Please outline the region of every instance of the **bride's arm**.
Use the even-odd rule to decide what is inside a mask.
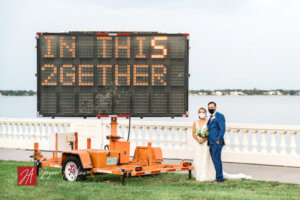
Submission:
[[[200,143],[201,142],[203,141],[199,141],[201,140],[197,137],[195,131],[196,133],[196,125],[194,121],[193,126],[192,133],[193,137],[196,141]]]

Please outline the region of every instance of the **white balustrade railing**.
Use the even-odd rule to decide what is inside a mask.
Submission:
[[[256,164],[265,164],[272,165],[291,166],[300,167],[300,126],[280,125],[262,125],[240,124],[228,124],[225,136],[225,140],[226,144],[225,149],[223,155],[223,160],[229,162],[251,163]]]
[[[10,118],[6,119],[0,118],[0,148],[33,149],[34,142],[38,142],[41,150],[54,150],[55,144],[55,133],[78,132],[79,148],[85,148],[86,144],[87,138],[92,138],[92,147],[95,148],[100,146],[100,140],[101,122],[96,120],[74,120],[52,119],[28,119]]]
[[[181,159],[190,159],[193,154],[193,138],[191,138],[191,123],[183,122],[179,123],[169,122],[163,122],[141,121],[133,121],[131,124],[130,138],[131,144],[130,153],[132,157],[134,154],[134,150],[136,146],[143,146],[147,145],[147,142],[151,142],[153,147],[160,147],[162,150],[164,158]],[[124,133],[119,136],[125,137],[122,139],[127,140],[128,134],[128,121],[118,121],[118,131]],[[110,142],[105,139],[110,133],[110,121],[103,121],[103,132],[102,145],[104,146]]]
[[[28,119],[0,119],[0,148],[10,148],[29,149],[33,147],[33,142],[39,142],[42,149],[47,150],[53,149],[54,145],[53,137],[49,137],[54,133],[65,132],[69,131],[70,127],[70,122],[53,120]]]
[[[298,135],[299,142],[300,144],[300,126],[272,125],[231,124],[227,124],[226,132],[224,136],[226,145],[224,146],[222,156],[224,162],[230,162],[275,165],[300,167],[300,146],[297,146],[296,139]],[[142,121],[133,121],[131,125],[131,133],[130,137],[131,145],[131,155],[133,155],[136,146],[146,145],[146,141],[152,142],[152,146],[161,148],[163,153],[164,158],[177,159],[193,159],[194,151],[194,145],[196,144],[192,136],[192,123],[186,122],[164,122]],[[102,145],[109,144],[105,137],[110,134],[110,121],[103,121],[103,133]],[[128,121],[118,121],[118,130],[122,132],[122,136],[127,140],[128,125]],[[297,147],[299,150],[297,154]]]
[[[223,161],[228,162],[246,163],[300,167],[300,126],[235,124],[226,124],[225,144],[222,154]],[[102,148],[109,142],[105,137],[110,134],[110,120],[83,120],[45,119],[0,119],[0,148],[33,149],[33,142],[39,142],[41,150],[54,150],[54,133],[73,132],[78,132],[79,136],[79,148],[86,148],[86,138],[92,138],[92,148]],[[163,153],[163,158],[176,159],[192,159],[194,154],[194,145],[197,144],[192,137],[192,123],[188,122],[166,122],[144,121],[132,121],[130,133],[131,149],[131,157],[134,153],[135,147],[147,145],[147,142],[152,142],[152,146],[161,148]],[[123,137],[123,140],[127,140],[128,132],[128,120],[118,120],[118,134]]]

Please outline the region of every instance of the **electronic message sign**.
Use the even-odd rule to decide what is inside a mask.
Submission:
[[[154,32],[65,32],[63,33],[37,33],[37,63],[38,113],[42,116],[86,117],[108,115],[129,115],[133,117],[174,117],[187,115],[188,109],[188,65],[189,51],[188,34],[170,34]]]

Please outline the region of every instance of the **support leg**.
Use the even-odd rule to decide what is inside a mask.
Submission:
[[[41,166],[41,164],[39,160],[40,159],[36,160],[34,164],[36,168],[36,175],[39,176],[39,170]]]
[[[127,173],[123,173],[121,177],[122,181],[121,179],[122,183],[122,186],[125,186],[125,180],[126,176],[124,175]]]
[[[189,171],[189,179],[193,178],[192,177],[192,173],[190,169]]]

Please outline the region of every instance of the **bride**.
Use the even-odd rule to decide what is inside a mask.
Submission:
[[[209,147],[207,144],[207,139],[209,132],[207,126],[207,113],[205,108],[199,108],[198,113],[199,119],[194,122],[193,124],[193,128],[192,133],[194,140],[194,150],[193,167],[194,165],[193,175],[196,179],[198,181],[214,181],[216,178],[216,174],[212,160],[209,151]],[[223,171],[223,175],[225,179],[237,179],[241,178],[250,179],[253,178],[244,174],[238,173],[240,174],[229,174]]]

